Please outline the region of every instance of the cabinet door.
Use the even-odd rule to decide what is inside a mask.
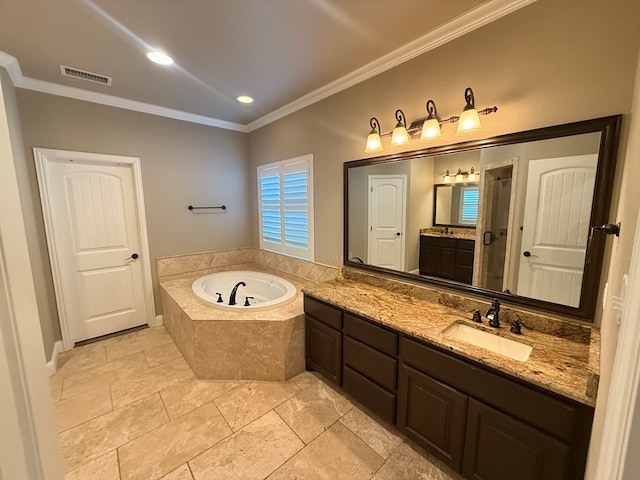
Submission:
[[[436,256],[437,266],[437,271],[436,275],[442,278],[453,279],[455,275],[455,248],[443,247],[438,247]]]
[[[404,433],[457,471],[461,469],[467,401],[467,396],[440,382],[406,365],[402,365],[400,371],[400,382],[398,394],[398,418],[397,425]]]
[[[306,366],[308,370],[316,370],[326,378],[336,384],[340,386],[342,379],[341,371],[342,363],[342,333],[327,326],[306,315],[305,330],[306,356]]]
[[[437,256],[437,247],[429,245],[421,244],[420,250],[419,265],[419,270],[421,275],[426,275],[435,276],[437,272],[436,262]]]
[[[470,399],[468,408],[463,473],[465,478],[476,480],[559,480],[569,478],[570,447],[556,439],[476,400]]]

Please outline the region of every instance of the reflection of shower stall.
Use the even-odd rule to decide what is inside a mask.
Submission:
[[[508,248],[510,213],[512,198],[512,181],[513,169],[512,164],[497,168],[489,169],[484,172],[483,189],[483,223],[480,227],[479,237],[481,244],[480,274],[478,280],[481,287],[496,291],[502,291],[507,288],[505,280],[507,252]]]

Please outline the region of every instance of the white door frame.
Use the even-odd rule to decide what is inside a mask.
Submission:
[[[151,268],[144,201],[140,159],[136,157],[47,149],[37,147],[33,149],[44,220],[47,243],[52,271],[55,294],[60,323],[64,351],[70,350],[74,345],[70,331],[67,309],[62,289],[62,280],[59,262],[59,248],[53,227],[56,214],[51,207],[53,203],[49,166],[50,162],[60,159],[69,159],[80,162],[92,162],[104,165],[126,164],[131,166],[136,207],[136,219],[138,224],[142,266],[143,286],[147,311],[147,324],[153,327],[155,320]]]

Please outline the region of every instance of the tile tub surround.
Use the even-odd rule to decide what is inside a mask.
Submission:
[[[509,321],[503,316],[503,327],[497,332],[483,324],[484,328],[500,335],[534,345],[529,360],[523,362],[514,360],[445,336],[443,332],[451,323],[462,320],[473,326],[478,326],[469,320],[470,314],[433,300],[429,301],[406,292],[394,292],[362,282],[345,279],[320,283],[304,288],[307,294],[375,322],[412,336],[532,384],[590,406],[595,404],[594,384],[598,373],[590,369],[592,357],[599,348],[599,334],[591,336],[586,332],[570,330],[566,332],[558,329],[559,336],[535,330],[523,328],[523,335],[515,335],[508,332]]]
[[[304,319],[301,288],[313,283],[257,264],[244,264],[244,269],[271,273],[292,282],[298,291],[295,300],[280,308],[256,312],[230,312],[204,304],[193,295],[190,284],[204,272],[181,274],[181,278],[161,279],[160,283],[163,302],[163,317],[164,325],[190,366],[197,378],[234,380],[286,380],[304,370]]]

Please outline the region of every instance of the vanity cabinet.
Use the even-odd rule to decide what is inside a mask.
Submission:
[[[421,235],[420,240],[419,271],[421,275],[428,275],[457,281],[469,284],[472,283],[475,241],[470,239],[466,239]]]
[[[412,337],[385,327],[305,295],[307,369],[316,370],[344,390],[385,421],[396,425],[399,430],[469,480],[577,480],[583,478],[593,416],[593,408],[562,397],[468,360]]]
[[[342,311],[319,301],[305,296],[304,300],[305,322],[305,362],[307,370],[315,370],[336,385],[342,386]]]

